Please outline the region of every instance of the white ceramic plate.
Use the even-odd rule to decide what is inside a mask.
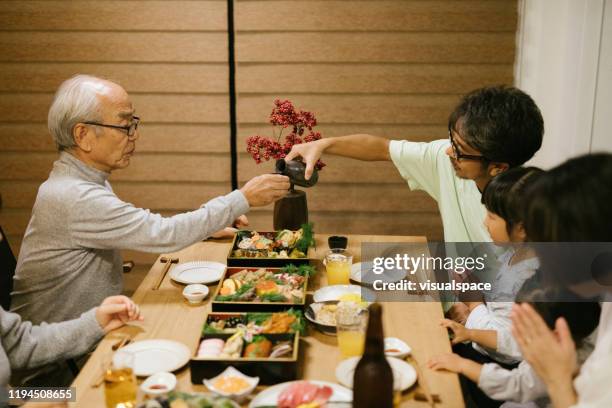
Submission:
[[[411,348],[405,342],[398,338],[392,337],[386,337],[384,340],[385,355],[389,357],[393,357],[403,359],[408,356],[411,352]],[[396,351],[387,351],[391,349],[398,350]]]
[[[376,295],[373,291],[358,285],[333,285],[331,286],[326,286],[316,291],[313,296],[314,302],[321,302],[335,300],[339,300],[342,295],[350,293],[353,293],[361,295],[362,299],[373,303],[376,299]]]
[[[404,361],[396,358],[386,357],[392,369],[394,377],[394,383],[398,377],[401,379],[401,384],[394,385],[394,389],[400,388],[403,391],[411,387],[417,380],[417,375],[415,370],[411,365]],[[360,357],[353,357],[341,361],[336,368],[336,378],[341,384],[351,389],[353,385],[353,378],[355,369]]]
[[[206,284],[215,282],[220,280],[226,268],[226,265],[218,262],[208,261],[198,261],[194,262],[182,263],[174,267],[170,272],[170,278],[176,282],[188,285],[191,284]]]
[[[372,262],[361,262],[352,264],[351,269],[350,279],[355,282],[372,285],[375,280],[381,280],[386,283],[397,282],[405,278],[406,276],[406,271],[398,269],[387,271],[381,274],[376,274],[372,271],[373,267]]]
[[[257,395],[251,402],[248,407],[250,408],[254,408],[262,406],[276,406],[279,396],[284,389],[297,381],[293,381],[291,382],[287,382],[275,385],[266,389]],[[308,380],[309,382],[319,386],[327,385],[332,388],[333,392],[330,401],[341,402],[351,402],[353,397],[351,390],[337,384],[323,381]]]
[[[117,364],[122,361],[124,353],[131,353],[134,357],[134,371],[136,376],[149,376],[159,372],[172,372],[182,367],[189,362],[190,356],[190,351],[188,347],[181,343],[170,340],[143,340],[131,344],[122,348],[113,355],[113,363]]]

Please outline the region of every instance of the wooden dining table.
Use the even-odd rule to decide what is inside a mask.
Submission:
[[[76,388],[76,401],[69,406],[95,408],[105,406],[104,386],[92,387],[102,371],[102,363],[112,352],[112,346],[128,334],[135,341],[150,339],[168,339],[184,343],[195,355],[206,316],[211,310],[211,299],[217,287],[211,286],[211,295],[200,305],[191,305],[181,296],[184,286],[171,280],[168,273],[157,291],[153,289],[160,278],[165,265],[159,260],[163,257],[179,258],[179,263],[206,260],[225,263],[231,244],[231,240],[210,240],[197,243],[179,252],[161,255],[152,267],[134,294],[133,299],[140,307],[145,321],[131,323],[106,335],[95,350],[73,383]],[[448,372],[435,372],[427,368],[426,363],[431,356],[451,351],[447,330],[438,324],[443,315],[441,303],[433,301],[420,302],[383,302],[383,320],[385,335],[400,338],[411,347],[412,353],[409,362],[415,366],[420,376],[416,385],[402,395],[401,407],[428,407],[429,403],[421,400],[427,391],[440,398],[435,407],[464,407],[458,376]],[[335,337],[322,334],[312,327],[307,335],[300,340],[303,353],[301,363],[302,379],[336,382],[335,369],[341,358]],[[360,262],[361,242],[426,243],[426,237],[404,236],[348,235],[348,250],[354,254],[354,262]],[[327,284],[321,260],[328,249],[327,243],[328,235],[318,234],[313,254],[318,272],[309,284],[309,293]],[[178,390],[188,392],[208,392],[204,384],[191,384],[189,364],[175,372]],[[144,397],[139,391],[139,402]]]

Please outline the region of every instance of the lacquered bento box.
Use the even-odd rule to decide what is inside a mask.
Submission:
[[[277,315],[286,315],[291,312],[300,317],[295,320],[301,322],[295,326],[291,326],[286,333],[261,333],[251,337],[253,341],[249,342],[244,340],[243,332],[228,332],[221,329],[210,329],[210,320],[227,319],[237,319],[246,322],[249,315],[272,315],[272,313],[209,313],[206,318],[198,345],[192,354],[190,362],[191,380],[193,384],[202,384],[203,380],[212,378],[218,375],[228,367],[232,366],[248,376],[256,376],[260,378],[260,384],[267,385],[298,379],[299,346],[300,332],[303,327],[303,318],[300,311],[278,312]],[[226,345],[232,337],[241,337],[244,344],[239,357],[217,356],[198,356],[203,341],[214,339],[213,343],[221,339]],[[244,357],[245,350],[255,341],[270,341],[272,352],[275,347],[280,348],[284,347],[286,353],[279,357]],[[259,339],[262,336],[264,340]]]
[[[282,272],[291,269],[299,270],[309,266],[294,266],[288,265],[282,268],[234,267],[227,268],[216,289],[211,302],[213,312],[230,311],[253,311],[268,312],[284,310],[291,308],[304,309],[306,302],[306,294],[308,286],[308,275],[301,275],[297,273]],[[252,274],[254,280],[264,270],[271,279],[259,279],[248,288],[249,282],[248,274]],[[300,286],[288,293],[287,286],[293,287],[299,281]],[[282,280],[287,284],[277,284]],[[246,276],[244,280],[237,276]],[[280,278],[272,280],[272,276]],[[263,281],[271,281],[276,283],[265,282]]]
[[[273,241],[278,237],[279,231],[267,231],[263,232],[245,231],[239,231],[234,236],[230,250],[227,257],[227,263],[228,267],[240,266],[259,267],[282,267],[289,264],[299,265],[304,264],[309,264],[314,255],[313,249],[310,245],[307,250],[298,254],[301,256],[295,256],[295,246],[290,246],[286,248],[280,248],[277,255],[273,257],[263,255],[271,253],[265,249],[243,249],[239,248],[241,241],[250,234],[256,233],[260,237]],[[280,253],[285,250],[285,254]]]

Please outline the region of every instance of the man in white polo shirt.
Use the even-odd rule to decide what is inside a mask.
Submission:
[[[540,111],[530,96],[516,88],[499,86],[478,89],[464,96],[449,118],[449,139],[436,140],[428,143],[393,140],[365,134],[357,134],[333,138],[328,138],[309,143],[295,145],[287,156],[286,161],[300,156],[307,164],[306,178],[309,178],[315,163],[325,153],[353,158],[366,161],[392,161],[412,190],[424,190],[437,201],[443,222],[445,242],[487,242],[492,241],[483,223],[486,212],[481,202],[481,192],[492,177],[512,167],[521,165],[531,158],[540,148],[544,132],[543,119]]]

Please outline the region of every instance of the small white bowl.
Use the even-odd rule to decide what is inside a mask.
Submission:
[[[232,366],[228,366],[222,373],[215,377],[210,379],[204,379],[203,382],[209,390],[218,395],[235,400],[239,402],[245,399],[255,389],[259,382],[259,377],[250,377],[240,372]],[[244,379],[250,386],[239,393],[228,393],[218,389],[213,385],[216,380],[225,377],[239,377]]]
[[[160,395],[165,394],[175,389],[177,382],[176,377],[172,373],[164,372],[160,372],[150,376],[142,383],[140,388],[145,394],[150,395]]]
[[[202,302],[205,297],[209,294],[209,290],[208,286],[201,284],[190,284],[184,288],[183,292],[183,296],[192,304],[198,304]]]
[[[386,337],[384,340],[385,355],[389,357],[393,357],[401,359],[405,358],[411,353],[411,349],[405,342],[398,338],[392,337]],[[386,351],[390,349],[398,350],[396,351]]]

